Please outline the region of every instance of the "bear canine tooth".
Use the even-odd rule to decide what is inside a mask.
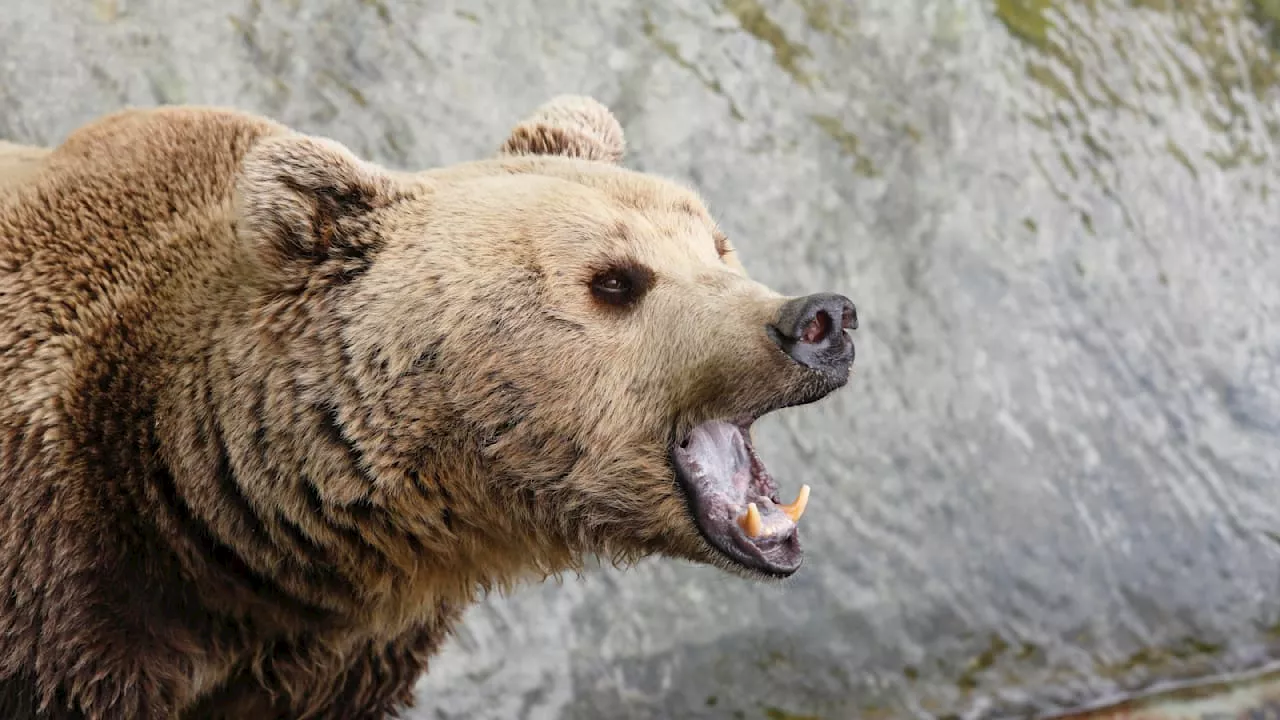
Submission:
[[[756,503],[748,503],[745,515],[739,518],[738,522],[746,534],[751,538],[759,537],[763,531],[763,523]]]
[[[797,499],[792,503],[777,506],[795,523],[798,523],[805,511],[810,493],[810,487],[806,484],[801,487]]]

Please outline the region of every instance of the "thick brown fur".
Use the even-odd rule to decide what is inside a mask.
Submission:
[[[619,168],[623,133],[607,110],[583,98],[560,98],[520,124],[495,158],[416,174],[392,172],[362,161],[341,146],[248,114],[210,108],[131,109],[83,127],[55,149],[0,148],[0,718],[379,718],[405,708],[428,659],[479,592],[574,569],[588,553],[623,562],[657,553],[727,566],[695,529],[665,454],[672,438],[697,422],[806,401],[819,395],[761,332],[784,298],[749,280],[695,193],[675,184]],[[595,274],[620,265],[648,272],[649,292],[627,308],[600,303],[589,287]]]

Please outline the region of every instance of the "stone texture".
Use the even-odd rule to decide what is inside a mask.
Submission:
[[[556,92],[590,93],[614,108],[629,134],[629,165],[696,183],[758,277],[785,291],[844,290],[860,305],[859,366],[849,389],[823,404],[765,420],[758,430],[763,453],[785,487],[813,484],[805,569],[786,585],[762,587],[703,568],[656,560],[626,573],[604,568],[480,605],[424,682],[418,718],[1015,717],[1083,705],[1156,684],[1252,667],[1276,654],[1280,633],[1280,233],[1276,37],[1265,33],[1269,1],[1195,0],[1176,13],[1162,0],[996,0],[450,1],[398,0],[8,0],[0,14],[0,138],[53,144],[80,123],[123,106],[181,102],[240,106],[346,143],[363,155],[405,169],[461,161],[492,152],[520,117]]]

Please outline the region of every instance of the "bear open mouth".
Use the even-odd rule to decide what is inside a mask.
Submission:
[[[673,464],[679,483],[685,492],[699,530],[710,544],[734,561],[748,568],[768,575],[784,577],[793,574],[801,565],[802,557],[797,524],[807,505],[809,488],[803,485],[795,502],[785,505],[780,502],[776,485],[751,444],[749,430],[754,418],[736,421],[710,421],[694,427],[687,437],[672,447]]]

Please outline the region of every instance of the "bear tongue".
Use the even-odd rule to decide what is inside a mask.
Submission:
[[[717,540],[729,540],[740,548],[744,543],[758,547],[793,536],[797,523],[804,511],[809,497],[809,486],[803,486],[795,503],[783,505],[776,502],[776,490],[770,477],[749,441],[743,427],[724,421],[712,421],[695,427],[686,441],[675,449],[675,458],[681,469],[685,486],[691,497],[694,511],[703,530]]]

